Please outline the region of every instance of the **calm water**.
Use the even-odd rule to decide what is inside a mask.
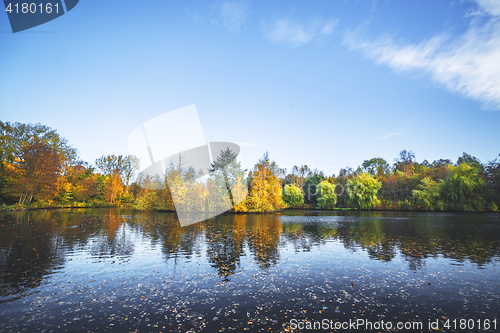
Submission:
[[[301,328],[323,328],[319,331],[352,331],[345,324],[358,320],[360,330],[383,331],[389,321],[394,331],[428,331],[430,323],[442,331],[477,331],[489,325],[490,331],[499,331],[500,295],[500,214],[364,212],[289,212],[278,215],[226,215],[181,229],[173,213],[147,213],[113,209],[81,209],[0,214],[0,332],[64,332],[150,332],[297,331]],[[398,323],[407,324],[406,328],[396,329]]]

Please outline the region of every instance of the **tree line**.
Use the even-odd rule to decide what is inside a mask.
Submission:
[[[174,201],[187,207],[216,207],[224,197],[216,193],[226,193],[226,204],[236,212],[268,212],[287,208],[328,209],[357,209],[445,211],[497,211],[500,204],[500,159],[483,163],[475,157],[465,153],[454,162],[448,159],[417,162],[413,151],[402,150],[392,164],[382,158],[377,157],[366,160],[355,169],[348,167],[341,169],[338,175],[327,176],[322,172],[304,165],[294,166],[290,172],[278,166],[267,153],[249,170],[244,170],[231,151],[222,151],[205,173],[208,177],[201,181],[199,177],[204,172],[184,168],[181,154],[177,162],[172,161],[163,176],[151,177],[139,174],[140,164],[137,157],[108,155],[97,159],[93,165],[81,160],[76,149],[71,146],[55,130],[40,124],[5,123],[0,121],[0,203],[4,209],[40,208],[47,207],[80,207],[110,205],[129,205],[141,210],[175,210]]]

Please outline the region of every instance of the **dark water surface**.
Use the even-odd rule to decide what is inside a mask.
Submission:
[[[410,332],[431,330],[465,332],[484,330],[500,331],[500,323],[497,318],[500,311],[500,214],[445,213],[359,212],[287,212],[276,215],[225,215],[184,228],[180,227],[174,213],[145,213],[113,208],[0,213],[0,332],[193,332],[256,331],[275,332],[314,328],[324,332],[363,330],[377,332],[392,327],[392,331]],[[397,330],[397,323],[407,326]]]

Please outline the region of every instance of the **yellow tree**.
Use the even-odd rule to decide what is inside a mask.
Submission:
[[[106,185],[106,189],[105,196],[106,200],[110,203],[112,203],[122,194],[124,190],[124,186],[118,173],[114,172],[111,176],[108,177]]]
[[[264,212],[282,209],[286,206],[282,200],[282,191],[278,177],[280,170],[275,162],[270,160],[267,151],[261,160],[254,166],[254,170],[250,173],[249,177],[251,182],[249,193],[244,203],[236,210],[244,210],[241,208],[246,207],[247,211]]]

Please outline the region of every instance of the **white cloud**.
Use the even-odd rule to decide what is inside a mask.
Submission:
[[[483,11],[481,20],[473,19],[465,33],[459,37],[453,38],[446,34],[436,35],[418,44],[404,44],[397,42],[392,38],[379,39],[374,41],[363,40],[359,31],[346,33],[344,41],[351,49],[361,51],[364,55],[373,59],[380,64],[384,64],[398,72],[409,72],[424,73],[430,76],[432,80],[442,85],[451,91],[479,101],[487,108],[495,108],[500,109],[500,0],[477,0],[479,8]]]
[[[332,20],[328,21],[314,20],[306,24],[295,22],[289,19],[280,19],[268,26],[264,27],[264,32],[267,38],[273,43],[286,44],[294,46],[299,46],[310,42],[314,40],[321,40],[333,34],[337,21]]]
[[[249,5],[247,1],[226,1],[219,5],[218,9],[223,26],[234,32],[239,32],[244,24],[248,16]]]

